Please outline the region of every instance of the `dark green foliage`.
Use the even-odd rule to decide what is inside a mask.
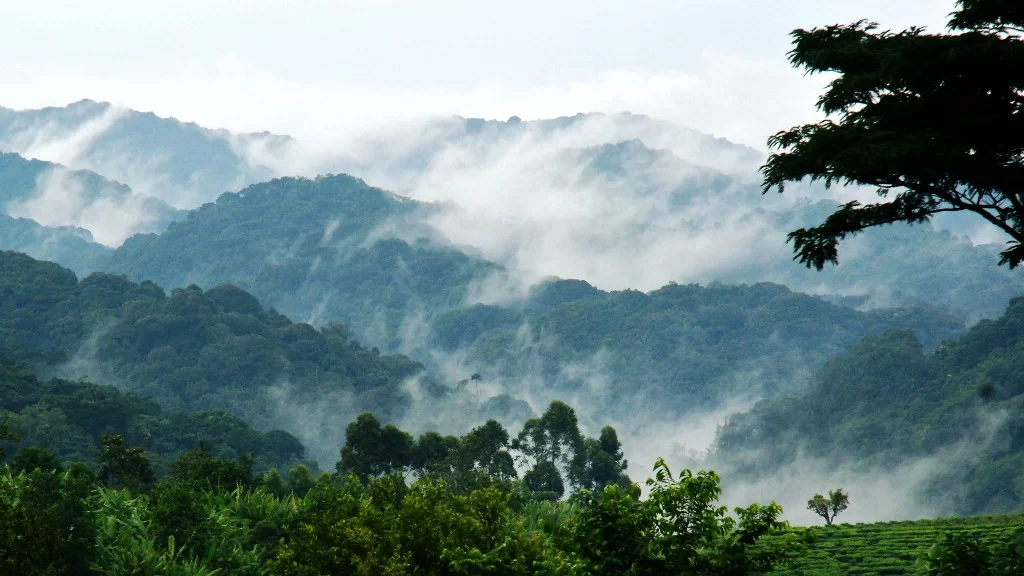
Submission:
[[[565,484],[561,472],[553,462],[547,460],[543,460],[536,463],[525,473],[523,479],[526,486],[535,493],[543,495],[545,498],[558,499],[564,496],[565,492]]]
[[[243,458],[233,462],[212,456],[210,447],[204,442],[197,448],[183,455],[172,463],[166,476],[152,489],[150,508],[156,541],[165,541],[171,537],[180,545],[195,551],[216,550],[221,530],[220,519],[210,514],[208,499],[208,494],[237,494],[253,484],[251,459]]]
[[[527,420],[511,447],[522,455],[526,462],[532,463],[532,468],[524,475],[524,480],[529,488],[536,492],[549,492],[560,498],[565,490],[562,470],[566,471],[568,480],[575,486],[579,487],[584,485],[582,477],[585,473],[586,459],[586,439],[580,431],[575,410],[560,401],[554,401],[540,417]]]
[[[713,472],[694,473],[684,469],[676,479],[660,458],[655,467],[655,478],[647,480],[651,495],[645,500],[640,500],[638,492],[611,485],[598,492],[584,492],[579,500],[580,509],[575,527],[575,543],[588,573],[596,576],[673,574],[696,575],[708,574],[744,576],[750,574],[761,574],[796,557],[800,547],[795,537],[782,534],[788,524],[778,519],[782,508],[774,503],[734,509],[735,517],[729,515],[727,507],[717,505],[721,490],[718,476]]]
[[[123,436],[105,434],[102,438],[102,450],[99,459],[100,463],[98,473],[99,480],[106,485],[115,488],[125,488],[134,493],[143,492],[149,489],[155,481],[156,477],[142,448],[126,446]]]
[[[372,413],[366,412],[359,415],[346,429],[345,443],[341,450],[341,459],[337,464],[337,472],[344,474],[354,474],[364,483],[370,478],[395,473],[402,473],[413,465],[414,440],[412,436],[391,424],[382,426]]]
[[[510,440],[507,430],[495,420],[490,420],[483,425],[474,428],[462,437],[442,436],[435,432],[427,432],[420,436],[415,447],[414,468],[418,473],[443,481],[453,492],[465,495],[475,490],[490,486],[508,487],[517,476],[512,455],[508,452]]]
[[[47,450],[41,448],[29,446],[22,448],[15,454],[10,463],[11,470],[15,473],[25,472],[30,473],[38,469],[44,472],[52,472],[59,474],[64,472],[63,466],[59,458],[53,453]]]
[[[277,574],[441,575],[502,574],[572,574],[569,559],[542,535],[528,533],[511,515],[507,507],[507,496],[492,488],[475,491],[467,496],[453,495],[441,485],[423,479],[406,488],[396,483],[393,477],[383,477],[364,489],[355,479],[338,487],[327,485],[319,489],[311,506],[301,514],[296,533],[269,567]]]
[[[435,318],[432,324],[433,337],[442,348],[448,350],[454,350],[472,343],[486,331],[494,329],[514,329],[522,325],[523,317],[519,311],[504,308],[496,306],[478,304],[467,308],[455,310],[440,314]]]
[[[797,260],[821,270],[827,262],[836,262],[838,242],[867,228],[898,222],[924,222],[936,213],[961,211],[977,214],[1011,238],[999,261],[1015,268],[1024,258],[1024,197],[1020,188],[1024,178],[1024,117],[1020,95],[1024,65],[1024,44],[1018,31],[1003,26],[1020,26],[1020,8],[1015,2],[960,0],[951,21],[952,34],[928,34],[920,27],[901,32],[879,31],[877,25],[866,21],[793,32],[794,44],[789,61],[811,73],[837,73],[817,103],[820,111],[831,118],[776,134],[768,142],[776,150],[763,168],[765,191],[783,188],[785,183],[809,178],[831,184],[859,184],[874,187],[885,201],[861,206],[857,201],[844,204],[818,226],[796,230],[790,234]]]
[[[13,476],[8,469],[0,467],[0,574],[24,576],[84,576],[92,573],[87,569],[93,556],[93,540],[95,532],[90,503],[93,479],[74,470],[68,472],[46,471],[38,470]]]
[[[172,537],[177,545],[186,547],[191,550],[202,551],[210,546],[214,527],[210,525],[204,492],[198,486],[172,478],[168,478],[158,483],[149,496],[149,510],[151,514],[153,533],[157,542],[165,542]]]
[[[1024,299],[1013,299],[1001,319],[980,321],[959,339],[944,342],[934,353],[925,353],[913,333],[901,329],[866,338],[847,354],[830,360],[812,377],[809,387],[797,396],[761,401],[750,412],[733,417],[719,432],[715,453],[730,464],[729,474],[761,474],[784,469],[799,451],[829,466],[853,459],[859,466],[892,468],[916,456],[935,454],[938,450],[966,440],[976,445],[969,460],[941,471],[922,498],[941,503],[947,512],[963,514],[1016,511],[1024,495],[1019,490],[1024,461],[1024,384],[1019,376],[1024,373]],[[984,414],[1005,413],[1006,417],[986,431]]]
[[[601,431],[599,439],[586,438],[584,446],[586,462],[579,479],[580,487],[598,491],[609,485],[615,484],[625,489],[632,483],[625,473],[629,463],[625,460],[615,429],[610,426],[605,426]]]
[[[16,442],[20,440],[20,433],[16,430],[12,429],[9,417],[5,414],[0,422],[0,443],[9,442]],[[0,444],[0,462],[2,462],[6,456],[2,444]]]
[[[535,285],[531,287],[528,299],[528,309],[534,313],[541,313],[557,306],[590,298],[603,298],[607,293],[596,288],[584,280],[549,280]]]
[[[424,309],[433,311],[459,307],[467,296],[468,285],[500,267],[471,257],[458,250],[422,239],[411,243],[392,238],[370,239],[370,234],[390,220],[427,239],[440,235],[410,218],[415,212],[432,209],[427,205],[395,196],[347,175],[312,178],[284,178],[254,185],[237,193],[221,195],[216,201],[191,212],[187,220],[170,226],[164,234],[134,236],[116,251],[109,268],[137,280],[148,279],[169,287],[194,282],[208,288],[226,282],[244,287],[266,303],[294,316],[325,318],[358,327],[361,337],[370,337],[388,349],[397,349],[398,328],[409,314]],[[366,325],[372,318],[384,325],[371,334]]]
[[[94,241],[91,233],[85,229],[69,227],[51,227],[43,226],[28,218],[14,218],[5,214],[0,214],[0,248],[25,253],[37,259],[52,261],[68,268],[79,274],[83,274],[102,269],[114,250]]]
[[[186,453],[171,463],[167,475],[168,479],[205,490],[220,492],[225,490],[229,491],[239,486],[248,487],[253,483],[252,471],[253,463],[251,456],[244,456],[233,462],[221,459],[212,455],[209,444],[204,441],[197,448]]]
[[[568,486],[574,491],[586,488],[600,488],[612,483],[627,487],[632,484],[625,472],[627,466],[615,430],[609,426],[603,428],[599,439],[587,438],[580,432],[574,410],[563,402],[555,401],[541,417],[528,420],[514,441],[499,422],[491,420],[460,437],[442,435],[436,432],[425,432],[414,442],[411,435],[390,424],[384,425],[370,413],[361,414],[347,426],[347,438],[336,467],[338,475],[351,475],[364,484],[371,479],[415,471],[419,476],[441,481],[456,494],[467,495],[476,490],[492,486],[511,491],[518,476],[515,464],[516,458],[529,468],[523,478],[524,486],[541,499],[556,499],[564,495]],[[274,471],[262,477],[262,483],[275,493],[284,494],[288,489],[278,473]],[[293,471],[289,472],[288,484],[294,486]]]
[[[509,433],[500,423],[494,420],[488,420],[484,425],[474,428],[460,439],[458,444],[455,448],[455,459],[468,469],[477,470],[493,481],[502,482],[508,482],[514,479],[517,475],[512,458],[508,451],[511,445]]]
[[[158,473],[165,472],[173,459],[205,440],[209,441],[219,457],[236,459],[252,453],[257,468],[290,465],[304,457],[304,447],[291,435],[279,430],[261,433],[235,416],[224,412],[165,412],[153,402],[131,393],[123,393],[110,386],[54,379],[48,382],[40,381],[28,367],[0,356],[0,409],[5,411],[4,421],[9,432],[17,429],[24,445],[43,448],[54,453],[61,462],[83,461],[92,462],[98,460],[100,440],[104,434],[121,435],[128,443],[144,447]],[[0,450],[15,448],[14,439],[0,434]]]
[[[468,348],[468,361],[487,370],[488,377],[513,379],[540,371],[548,388],[566,396],[585,393],[609,413],[625,419],[642,410],[671,410],[681,413],[700,407],[714,406],[738,392],[748,394],[755,388],[769,396],[792,390],[808,369],[847,349],[869,334],[895,327],[916,329],[931,347],[959,333],[962,325],[955,317],[926,309],[887,309],[859,312],[767,282],[748,286],[670,285],[646,294],[637,291],[603,292],[540,309],[544,312],[526,313],[523,323],[511,329],[502,324],[488,328]],[[568,377],[566,367],[578,365],[601,373],[602,386],[595,392],[587,376]],[[758,374],[754,381],[744,375],[748,372]],[[577,288],[575,282],[567,281],[571,292]],[[555,292],[560,281],[545,290]],[[476,334],[480,327],[466,329]],[[636,393],[642,382],[643,394]]]
[[[281,404],[297,408],[331,401],[334,413],[352,414],[352,405],[390,416],[403,411],[409,399],[401,386],[403,379],[423,371],[420,365],[402,356],[383,356],[358,344],[344,326],[333,324],[317,329],[305,324],[296,324],[272,310],[264,311],[250,294],[231,286],[218,286],[204,292],[195,286],[174,290],[169,296],[151,282],[136,284],[116,275],[94,274],[78,282],[69,271],[19,254],[0,252],[0,346],[39,366],[58,365],[75,355],[70,370],[120,384],[124,388],[151,398],[165,408],[182,410],[226,409],[252,423],[269,428],[282,425]],[[222,418],[218,422],[198,423],[210,432],[226,436],[230,422]],[[424,392],[440,394],[440,388],[424,377]]]
[[[1021,532],[1024,527],[1024,516],[985,516],[863,524],[842,524],[829,527],[794,528],[791,533],[807,541],[806,554],[771,572],[778,576],[830,576],[846,574],[901,576],[936,574],[966,576],[985,573],[984,569],[995,569],[995,575],[1019,575],[1019,565],[1013,569],[1013,563],[1021,558]],[[994,564],[969,567],[954,562],[954,555],[965,561],[979,557],[996,559]]]
[[[933,546],[923,558],[924,572],[929,576],[993,576],[991,552],[970,534],[947,534],[942,540]]]
[[[317,480],[308,466],[304,464],[298,464],[287,471],[287,487],[290,493],[300,498],[305,497],[309,491],[313,489],[316,484]]]
[[[76,465],[64,473],[38,471],[17,475],[0,468],[0,574],[165,574],[198,575],[212,572],[247,575],[283,574],[444,575],[654,576],[664,574],[745,576],[750,574],[815,575],[848,573],[847,567],[863,574],[905,574],[917,559],[934,574],[1018,574],[1023,547],[1013,535],[1020,519],[990,518],[832,527],[828,530],[791,528],[779,520],[782,508],[773,503],[729,510],[718,502],[721,492],[719,477],[711,471],[672,473],[660,458],[648,483],[649,496],[642,499],[639,486],[612,483],[597,491],[582,490],[567,501],[543,502],[541,493],[514,509],[511,495],[497,483],[464,491],[452,490],[442,478],[428,474],[409,485],[400,475],[388,474],[362,481],[353,475],[312,480],[301,465],[288,473],[289,484],[305,487],[278,496],[240,482],[233,488],[217,485],[210,477],[246,472],[245,465],[218,459],[203,445],[174,462],[171,472],[143,497],[93,484],[92,474]],[[457,439],[459,444],[485,446],[508,436],[495,422],[476,428],[476,438]],[[592,442],[615,459],[617,440],[608,427]],[[449,445],[452,440],[431,436],[416,444]],[[125,453],[125,446],[108,437],[108,451]],[[955,533],[927,551],[940,532]],[[275,474],[268,471],[261,483],[268,489]],[[568,416],[557,405],[548,416]]]

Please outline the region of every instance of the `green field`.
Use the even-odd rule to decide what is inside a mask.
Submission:
[[[867,524],[842,524],[831,527],[799,528],[795,530],[808,531],[815,536],[807,555],[785,568],[777,569],[771,573],[778,576],[886,576],[918,573],[915,565],[918,558],[932,546],[943,534],[951,532],[969,532],[990,543],[999,540],[1006,540],[1015,532],[1024,528],[1024,516],[980,516],[975,517],[912,521],[887,522]]]

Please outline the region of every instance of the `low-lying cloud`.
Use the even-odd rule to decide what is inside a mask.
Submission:
[[[171,214],[169,209],[163,209],[151,198],[136,194],[119,186],[105,186],[98,189],[91,188],[85,181],[83,175],[58,167],[42,172],[37,179],[34,192],[30,197],[14,201],[5,208],[10,216],[29,218],[45,226],[57,227],[70,226],[89,230],[96,242],[112,247],[119,246],[127,237],[140,232],[159,232],[166,225]]]

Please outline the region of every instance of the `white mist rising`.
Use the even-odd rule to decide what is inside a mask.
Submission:
[[[111,247],[119,246],[127,238],[135,233],[159,231],[168,215],[158,212],[152,199],[112,186],[97,190],[88,190],[82,175],[57,166],[42,173],[37,179],[35,189],[31,197],[11,202],[6,208],[8,215],[29,218],[45,226],[57,227],[70,226],[89,230],[96,242]]]

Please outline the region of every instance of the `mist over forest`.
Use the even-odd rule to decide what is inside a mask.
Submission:
[[[151,397],[169,408],[225,408],[259,427],[276,426],[300,437],[311,455],[326,467],[343,443],[346,422],[367,409],[415,431],[462,432],[490,416],[515,426],[561,398],[578,409],[584,428],[595,432],[609,420],[623,433],[627,456],[641,463],[674,453],[688,458],[728,458],[715,427],[735,420],[760,401],[810,392],[829,358],[843,355],[864,338],[893,329],[909,329],[927,354],[985,318],[997,319],[1024,286],[1019,274],[992,265],[999,245],[972,240],[970,220],[870,230],[845,246],[841,265],[816,273],[791,262],[784,232],[827,215],[838,192],[805,187],[794,194],[762,196],[756,172],[764,153],[655,119],[631,114],[586,114],[543,121],[442,119],[356,139],[348,151],[308,151],[295,139],[270,134],[236,135],[85,100],[56,110],[5,111],[1,141],[12,151],[4,155],[7,248],[66,266],[88,283],[106,272],[164,288],[212,290],[235,285],[256,297],[261,308],[322,330],[340,324],[361,345],[406,357],[424,368],[383,400],[359,399],[329,368],[320,373],[324,394],[311,394],[300,367],[258,368],[196,377],[179,363],[210,346],[156,341],[134,352],[146,364],[156,363],[149,346],[168,350],[168,369],[133,367],[107,352],[123,322],[137,322],[112,305],[109,319],[88,315],[79,339],[58,345],[64,358],[43,370],[68,377],[89,376]],[[888,509],[851,511],[863,519],[897,519],[928,514],[910,491]],[[30,206],[64,206],[64,218],[32,223],[24,209]],[[819,458],[796,444],[785,447],[788,458]],[[9,298],[32,285],[5,277]],[[90,221],[89,211],[114,209],[117,217]],[[468,391],[458,383],[473,374],[483,377]],[[966,418],[966,427],[983,426],[980,415]],[[184,393],[198,385],[222,392]],[[891,491],[885,482],[859,491]],[[201,141],[209,153],[196,154],[194,141]],[[862,455],[840,453],[853,465]],[[162,181],[173,186],[151,197]],[[937,441],[949,448],[959,437]],[[786,490],[770,497],[786,501]]]
[[[338,129],[322,110],[308,110],[306,122],[325,122],[317,135],[231,130],[102,100],[0,109],[0,488],[0,512],[15,520],[0,532],[0,566],[50,566],[12,543],[23,537],[70,559],[59,574],[231,574],[402,574],[409,565],[436,567],[423,573],[469,574],[528,564],[523,574],[659,574],[679,558],[726,558],[737,574],[838,574],[857,561],[837,553],[852,530],[920,531],[919,549],[954,517],[978,527],[973,540],[943,539],[919,565],[931,568],[961,546],[983,562],[1022,554],[1000,525],[1024,525],[1024,249],[1019,71],[986,70],[967,56],[987,42],[1020,61],[1020,10],[961,0],[946,35],[913,30],[893,36],[864,23],[794,32],[790,64],[829,79],[818,106],[826,119],[743,144],[660,116],[600,105],[566,116],[527,114],[498,118],[397,112],[387,121]],[[680,551],[671,534],[677,502],[700,501],[706,553]],[[951,81],[938,63],[908,65],[871,42],[919,42],[964,73]],[[111,568],[142,541],[152,568]],[[899,84],[932,108],[913,108],[888,86]],[[1006,95],[1003,120],[981,104]],[[938,122],[939,111],[956,104],[968,111]],[[637,532],[609,533],[613,516]],[[328,557],[338,541],[359,553]],[[875,66],[867,72],[849,63],[854,53]],[[65,528],[35,531],[34,516]],[[717,500],[751,507],[716,511]]]

